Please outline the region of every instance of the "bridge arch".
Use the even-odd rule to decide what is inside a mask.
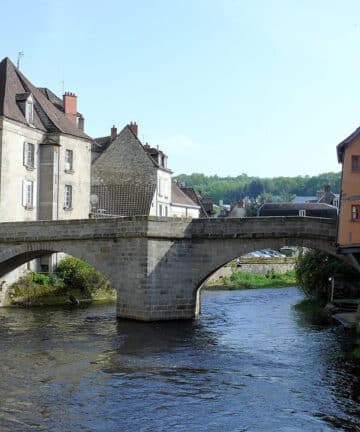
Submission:
[[[214,250],[214,256],[215,258],[213,262],[208,262],[207,265],[202,268],[195,283],[196,287],[195,289],[199,289],[211,275],[228,263],[241,256],[254,251],[264,249],[272,249],[279,250],[284,246],[294,246],[305,247],[311,249],[317,249],[342,260],[346,260],[346,257],[337,254],[334,246],[327,241],[316,239],[312,239],[286,238],[282,239],[277,239],[240,240],[239,241],[223,242],[219,245],[216,246],[216,254]],[[212,247],[209,243],[206,247],[211,251]]]

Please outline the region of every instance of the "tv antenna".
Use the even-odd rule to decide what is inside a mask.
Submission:
[[[19,51],[21,52],[18,52],[17,64],[17,68],[20,69],[20,61],[21,59],[24,55],[23,51]]]

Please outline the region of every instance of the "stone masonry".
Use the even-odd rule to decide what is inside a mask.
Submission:
[[[200,288],[212,273],[233,259],[254,250],[269,248],[279,249],[283,245],[313,247],[336,256],[335,242],[336,222],[329,219],[302,217],[267,217],[263,218],[175,220],[171,218],[141,217],[59,221],[42,221],[0,224],[0,282],[3,275],[24,263],[45,254],[61,252],[77,257],[89,263],[109,278],[117,293],[117,317],[148,321],[193,318],[200,310],[199,298]]]

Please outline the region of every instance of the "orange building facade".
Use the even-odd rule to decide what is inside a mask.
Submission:
[[[342,163],[342,174],[339,217],[338,224],[337,241],[339,252],[349,254],[356,254],[360,253],[360,127],[355,132],[348,137],[337,146],[338,161]]]

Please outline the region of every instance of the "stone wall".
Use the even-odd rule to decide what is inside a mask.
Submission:
[[[91,192],[99,197],[97,208],[104,209],[106,213],[126,216],[143,215],[149,214],[157,183],[157,171],[154,163],[146,152],[137,138],[133,133],[127,125],[109,146],[98,158],[93,161],[91,172]]]
[[[294,270],[296,259],[291,257],[283,258],[270,258],[272,259],[258,257],[250,258],[239,257],[240,258],[224,266],[210,276],[206,283],[211,283],[216,282],[220,279],[231,276],[233,272],[242,272],[252,274],[260,274],[265,275],[267,272],[272,271],[282,274],[288,271]]]

